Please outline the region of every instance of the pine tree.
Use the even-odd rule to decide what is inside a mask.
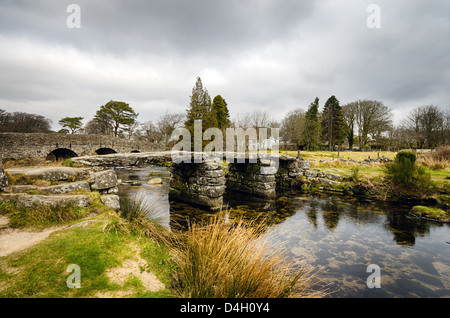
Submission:
[[[340,107],[339,102],[334,95],[326,101],[322,115],[322,134],[324,137],[324,139],[328,141],[329,150],[331,151],[335,145],[339,145],[342,144],[345,138],[345,128],[341,106]]]
[[[118,137],[124,128],[125,127],[134,124],[138,115],[127,103],[119,101],[111,101],[101,106],[99,110],[95,113],[94,119],[99,125],[104,133],[111,133],[114,137]]]
[[[211,98],[206,88],[204,88],[200,77],[197,77],[196,83],[192,90],[192,94],[190,97],[190,102],[189,107],[187,110],[187,120],[185,123],[185,127],[190,131],[192,138],[192,145],[195,138],[200,138],[203,140],[202,136],[204,131],[209,128],[218,126],[217,117],[212,107]],[[194,131],[194,120],[202,120],[202,131]],[[203,146],[208,142],[202,141]]]
[[[320,124],[318,116],[319,98],[316,97],[314,102],[310,104],[305,116],[306,121],[305,126],[304,141],[308,149],[316,149],[319,143],[320,139]]]
[[[228,127],[229,127],[230,122],[229,117],[230,117],[229,112],[226,101],[222,97],[221,95],[216,95],[218,96],[214,97],[212,107],[216,115],[217,120],[218,128],[222,130]]]

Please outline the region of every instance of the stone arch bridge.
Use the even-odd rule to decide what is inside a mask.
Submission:
[[[42,158],[57,159],[64,159],[74,157],[97,154],[97,155],[116,153],[145,152],[160,150],[161,146],[156,144],[152,144],[147,142],[137,141],[101,135],[55,134],[57,133],[0,133],[0,159]]]

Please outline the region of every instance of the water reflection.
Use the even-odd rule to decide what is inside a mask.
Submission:
[[[430,226],[437,227],[447,226],[442,224],[422,221],[407,215],[412,206],[379,202],[362,201],[346,197],[345,202],[340,196],[323,195],[309,196],[293,191],[288,191],[271,200],[265,200],[238,193],[226,193],[224,197],[226,217],[232,220],[238,220],[251,221],[257,224],[263,223],[269,227],[283,222],[295,214],[300,212],[305,214],[309,223],[314,229],[318,229],[320,218],[327,229],[332,232],[337,228],[341,219],[352,220],[356,225],[371,224],[383,224],[384,228],[391,234],[397,245],[414,246],[417,237],[424,237],[430,233]],[[116,172],[122,183],[119,188],[120,197],[136,195],[143,192],[151,201],[155,203],[155,207],[170,220],[170,225],[186,227],[188,220],[200,222],[211,218],[214,214],[203,208],[180,202],[169,201],[168,193],[170,174],[167,168],[154,166],[139,168],[117,168]],[[147,185],[148,180],[156,177],[162,178],[163,184]]]
[[[433,297],[450,296],[450,243],[450,226],[431,222],[425,222],[407,215],[411,207],[406,205],[361,201],[337,196],[325,195],[308,196],[293,192],[285,192],[273,200],[263,200],[236,193],[227,193],[224,198],[227,208],[223,215],[231,221],[240,219],[265,224],[267,237],[275,242],[286,246],[293,261],[300,266],[307,264],[317,268],[324,267],[325,271],[320,277],[336,291],[334,297]],[[173,229],[184,229],[190,221],[201,222],[215,215],[192,205],[176,202],[170,202],[168,197],[169,177],[167,168],[151,167],[152,168],[125,169],[117,170],[118,176],[124,181],[128,180],[139,181],[142,186],[133,186],[129,183],[122,184],[119,188],[119,195],[128,196],[143,192],[151,200],[157,200],[157,210],[167,218],[167,226]],[[382,289],[367,289],[366,282],[367,274],[366,269],[369,264],[378,264],[382,271]],[[163,185],[148,185],[147,181],[154,177],[162,177]]]

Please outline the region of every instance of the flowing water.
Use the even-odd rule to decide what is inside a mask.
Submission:
[[[312,196],[291,192],[279,194],[277,200],[265,201],[238,194],[227,194],[223,199],[228,206],[226,217],[263,220],[268,225],[265,234],[276,244],[282,244],[288,251],[288,256],[298,267],[309,266],[321,270],[315,275],[331,293],[330,297],[450,297],[450,225],[420,220],[407,215],[412,206],[404,205],[362,201],[331,195]],[[184,218],[208,218],[211,214],[190,205],[182,203],[168,202],[169,175],[167,168],[159,167],[147,167],[131,169],[116,169],[118,176],[123,181],[139,181],[142,186],[122,185],[118,188],[121,197],[137,194],[144,194],[154,205],[160,215],[166,216],[166,227],[182,224]],[[367,266],[372,264],[377,265],[380,271],[379,280],[380,285],[372,288],[368,288],[368,277],[377,273]],[[146,181],[155,177],[161,177],[164,182],[160,185],[148,185]]]

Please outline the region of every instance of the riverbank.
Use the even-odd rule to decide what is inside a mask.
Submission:
[[[257,230],[246,226],[238,227],[224,222],[222,218],[204,227],[192,227],[192,232],[178,233],[162,227],[151,218],[152,206],[146,206],[144,202],[121,204],[119,209],[115,209],[103,199],[118,185],[116,178],[106,178],[111,170],[99,172],[55,167],[22,168],[15,167],[7,169],[5,174],[9,182],[7,192],[0,203],[1,224],[0,235],[0,297],[28,298],[37,297],[87,297],[91,298],[108,297],[222,297],[317,297],[323,295],[320,291],[308,291],[310,279],[308,270],[293,272],[288,263],[280,257],[284,254],[277,248],[258,243]],[[222,246],[222,252],[209,251],[196,244],[206,239],[215,240],[222,237],[211,246]],[[85,204],[79,206],[58,200],[63,197],[83,196]],[[227,257],[220,259],[220,255],[229,255],[240,248],[250,256],[231,260]],[[204,284],[196,284],[198,275],[213,283],[214,295],[204,288]],[[197,265],[185,263],[189,259],[204,265],[194,276],[189,276],[185,267],[201,268]],[[69,187],[74,183],[84,182],[91,179],[83,189]],[[242,285],[238,288],[232,284],[223,284],[229,277],[233,283],[240,279]],[[217,262],[203,264],[203,259],[217,259]],[[253,276],[255,263],[262,271]],[[221,278],[218,273],[234,273]],[[229,237],[229,244],[222,244],[225,237]],[[246,238],[242,241],[234,241],[234,237]],[[70,172],[82,172],[82,174],[60,174]],[[63,188],[70,193],[59,193]],[[274,254],[267,258],[266,251]],[[34,172],[44,173],[46,177]],[[215,233],[222,233],[218,238]],[[246,289],[253,284],[257,286]],[[195,239],[189,240],[192,234]],[[213,231],[203,231],[209,228]]]
[[[301,157],[311,163],[311,173],[302,178],[297,178],[295,186],[305,193],[332,192],[351,197],[355,197],[373,200],[412,204],[427,207],[423,209],[416,209],[416,212],[410,214],[421,218],[439,222],[450,222],[450,164],[450,158],[443,158],[439,160],[434,160],[431,153],[418,156],[417,160],[419,169],[422,169],[424,175],[429,175],[429,187],[425,189],[415,189],[414,187],[403,189],[394,185],[387,173],[386,165],[393,161],[397,153],[393,152],[341,152],[338,159],[338,153],[325,151],[317,152],[301,151]],[[322,173],[339,175],[340,179],[323,183],[318,181],[317,176]],[[288,152],[287,155],[297,155],[297,152]]]
[[[193,295],[186,292],[179,280],[180,263],[177,263],[171,246],[139,231],[134,231],[135,227],[117,211],[106,205],[102,200],[102,194],[98,189],[86,194],[83,189],[77,189],[75,194],[88,196],[90,204],[81,208],[66,207],[59,209],[51,209],[45,212],[56,213],[44,221],[36,218],[35,210],[19,207],[12,203],[1,202],[0,237],[7,238],[9,242],[18,241],[19,237],[30,237],[33,245],[25,245],[23,249],[11,250],[0,257],[0,297],[182,297]],[[396,198],[384,174],[383,165],[377,162],[359,166],[357,172],[352,162],[344,167],[343,163],[321,162],[316,167],[313,160],[311,167],[312,174],[308,177],[303,176],[298,185],[305,193],[333,193],[343,196],[399,202],[411,199],[413,195]],[[27,196],[44,196],[42,188],[46,191],[64,188],[57,180],[52,182],[38,178],[27,178],[19,172],[14,178],[15,186],[35,186],[23,190],[28,191]],[[450,174],[446,169],[435,174],[440,177],[439,194],[422,198],[417,202],[447,204],[448,183],[447,178]],[[83,288],[69,288],[67,283],[72,272],[66,272],[70,264],[78,265],[81,271]],[[325,178],[320,178],[329,181],[314,182],[320,173],[331,174]],[[72,176],[68,176],[72,182],[84,182]],[[366,174],[364,169],[369,169],[377,175]],[[75,166],[72,162],[67,161],[63,165]],[[201,260],[206,255],[198,254],[197,259]],[[68,219],[61,217],[68,215],[72,216]],[[223,272],[231,271],[225,268]],[[221,281],[216,277],[214,281]],[[214,269],[211,274],[218,271]]]

